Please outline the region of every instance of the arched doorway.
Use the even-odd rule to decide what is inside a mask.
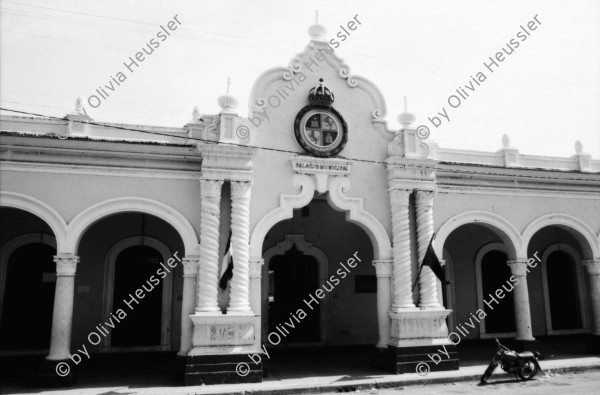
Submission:
[[[151,247],[139,245],[126,248],[119,253],[116,259],[114,271],[113,304],[112,312],[119,308],[124,308],[124,300],[132,300],[131,294],[133,289],[143,289],[143,303],[133,302],[132,307],[127,313],[127,318],[117,325],[111,332],[110,347],[160,347],[163,342],[163,337],[166,333],[162,326],[168,326],[167,322],[163,323],[164,305],[168,306],[167,300],[163,302],[164,294],[169,292],[163,292],[164,285],[156,275],[157,270],[161,268],[159,263],[164,260],[159,252]],[[153,281],[149,280],[153,276]]]
[[[570,227],[558,225],[548,225],[534,231],[532,227],[527,233],[531,234],[528,244],[528,256],[535,254],[541,258],[541,264],[528,274],[528,282],[531,286],[529,291],[541,297],[531,299],[532,324],[538,334],[549,335],[560,335],[582,333],[586,332],[591,324],[590,300],[587,295],[589,291],[585,279],[586,277],[582,263],[590,245],[582,244],[586,241],[578,231]]]
[[[56,265],[52,257],[57,253],[55,247],[45,243],[35,242],[22,245],[10,253],[4,270],[5,278],[2,307],[2,314],[0,325],[0,349],[4,351],[26,350],[31,351],[49,349],[56,278]]]
[[[298,302],[310,294],[319,287],[319,269],[317,260],[312,256],[306,255],[294,245],[282,255],[276,255],[269,261],[269,286],[268,321],[268,332],[277,331],[277,326],[291,319],[291,324],[295,325],[293,317],[290,317],[290,312],[294,313],[298,307]],[[301,324],[284,337],[282,344],[303,343],[317,343],[321,341],[320,305],[314,305],[315,310],[303,320]]]
[[[303,234],[285,234],[285,239],[266,251],[263,256],[268,270],[268,275],[263,282],[264,293],[263,298],[263,338],[266,339],[268,334],[278,325],[290,319],[289,312],[297,312],[298,302],[325,284],[329,272],[327,256],[324,252],[310,243],[306,242]],[[285,339],[284,344],[300,343],[305,344],[326,343],[329,314],[329,298],[324,298],[318,305],[314,305],[314,312],[304,320],[308,325],[302,325],[301,333]]]
[[[512,292],[504,290],[503,285],[510,289],[511,270],[506,261],[516,258],[516,246],[519,242],[518,233],[502,219],[491,214],[474,212],[453,218],[442,225],[436,239],[435,249],[443,253],[446,264],[446,273],[452,284],[447,287],[445,297],[453,311],[449,319],[449,331],[457,331],[460,324],[466,329],[463,336],[467,339],[476,339],[494,337],[510,337],[515,335],[514,302]],[[506,296],[499,300],[495,293],[497,289],[501,289]],[[491,300],[490,295],[498,300],[497,304]],[[479,309],[487,314],[485,319]],[[491,309],[486,302],[490,303]]]
[[[547,329],[549,333],[566,333],[583,329],[583,310],[582,302],[583,296],[581,280],[581,269],[578,265],[580,258],[576,250],[568,245],[556,243],[545,250],[542,259],[542,271],[547,323]]]
[[[486,314],[483,322],[486,334],[503,334],[515,332],[515,324],[514,297],[512,291],[515,287],[509,280],[512,274],[510,269],[507,263],[508,257],[505,252],[498,250],[490,250],[483,255],[478,263],[481,267],[480,272],[480,281],[482,293],[483,305],[481,306]],[[498,299],[496,295],[496,290],[502,290],[504,295],[502,299]],[[498,302],[492,301],[493,296]]]
[[[110,215],[95,222],[87,228],[78,246],[81,262],[78,266],[77,281],[77,295],[74,306],[74,315],[82,315],[74,323],[74,343],[87,340],[85,328],[94,327],[100,323],[105,330],[100,343],[91,352],[125,352],[170,351],[180,347],[181,322],[182,264],[173,257],[182,258],[185,254],[181,238],[169,224],[153,215],[132,212]],[[171,268],[166,264],[171,258],[176,263]],[[118,313],[120,308],[127,316],[122,319]],[[100,292],[91,292],[96,288]],[[163,275],[157,274],[162,269]]]
[[[263,289],[263,328],[269,328],[263,340],[268,341],[268,334],[280,324],[298,335],[288,335],[288,343],[318,343],[322,345],[374,345],[378,339],[376,284],[375,271],[371,263],[373,259],[373,248],[369,236],[358,226],[346,221],[344,213],[332,209],[325,198],[316,198],[309,205],[294,211],[292,219],[279,222],[267,233],[264,244]],[[362,262],[342,277],[337,274],[340,263],[352,257],[356,252]],[[284,323],[297,314],[298,309],[303,309],[307,315],[294,329],[287,328]],[[311,302],[312,308],[306,304],[313,296],[319,303]],[[269,309],[267,299],[275,297]]]
[[[57,249],[57,240],[51,226],[39,216],[32,213],[36,208],[25,205],[24,209],[8,207],[0,207],[0,281],[0,350],[6,355],[46,354],[50,344],[56,275],[56,266],[54,259]],[[58,223],[59,219],[48,215]],[[27,197],[22,197],[24,202],[28,201]],[[44,214],[44,210],[40,210],[40,215]]]
[[[577,329],[581,329],[581,316],[577,285],[577,277],[575,264],[570,256],[565,251],[555,251],[550,254],[546,261],[546,276],[548,291],[548,296],[550,307],[550,319],[553,330]]]
[[[168,247],[160,241],[152,237],[141,237],[137,236],[124,239],[114,245],[108,252],[105,275],[106,279],[104,316],[108,317],[119,308],[124,308],[127,314],[127,318],[116,326],[107,336],[103,345],[104,349],[119,350],[147,349],[168,350],[170,342],[169,334],[170,330],[170,308],[172,300],[172,277],[165,274],[164,278],[156,274],[161,267],[160,263],[168,260],[172,254]],[[130,301],[139,288],[143,294],[143,300],[136,298],[140,303],[130,302],[131,308],[124,301]]]

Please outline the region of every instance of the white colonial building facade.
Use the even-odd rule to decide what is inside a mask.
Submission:
[[[167,351],[178,352],[187,384],[261,381],[264,367],[249,357],[266,348],[295,344],[319,346],[371,344],[375,350],[364,358],[393,373],[415,372],[415,366],[443,344],[451,351],[448,359],[431,368],[458,369],[461,340],[507,337],[525,343],[547,335],[582,334],[597,351],[600,337],[600,162],[584,153],[579,143],[569,159],[521,154],[505,137],[498,152],[445,149],[418,133],[407,110],[400,114],[401,130],[389,130],[386,123],[387,109],[380,90],[367,79],[351,74],[348,66],[329,49],[322,26],[313,25],[309,45],[286,66],[268,70],[258,77],[250,96],[250,116],[239,116],[236,99],[227,93],[218,99],[222,110],[217,116],[194,113],[192,120],[182,128],[96,123],[79,106],[63,120],[2,116],[0,128],[0,352],[4,355],[38,353],[46,357],[40,375],[45,380],[69,380],[54,370],[61,361],[83,370],[86,363],[73,365],[82,346],[91,353]],[[436,254],[443,260],[449,285],[443,286],[428,266],[418,270],[434,233]],[[225,256],[231,232],[232,280],[220,286],[227,264]]]

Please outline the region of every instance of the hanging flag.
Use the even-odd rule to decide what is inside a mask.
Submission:
[[[434,250],[433,245],[434,236],[433,234],[428,247],[426,253],[420,266],[418,274],[414,284],[413,285],[413,289],[417,282],[421,272],[423,266],[429,266],[436,276],[442,283],[442,284],[447,285],[451,283],[445,277],[444,269],[441,264]]]
[[[230,231],[227,243],[226,251],[222,261],[221,270],[221,275],[219,285],[221,289],[226,290],[228,283],[233,276],[233,257],[232,253],[231,242],[232,232]]]

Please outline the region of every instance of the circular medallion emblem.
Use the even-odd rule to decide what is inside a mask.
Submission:
[[[333,156],[340,152],[344,147],[347,141],[347,127],[346,123],[338,112],[331,107],[307,106],[299,112],[296,118],[295,125],[295,136],[300,146],[306,151],[314,156],[325,157]]]

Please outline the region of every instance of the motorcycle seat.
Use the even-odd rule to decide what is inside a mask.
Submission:
[[[534,358],[534,356],[533,352],[528,351],[524,351],[526,352],[517,353],[517,356],[520,358],[526,359],[530,358]]]

